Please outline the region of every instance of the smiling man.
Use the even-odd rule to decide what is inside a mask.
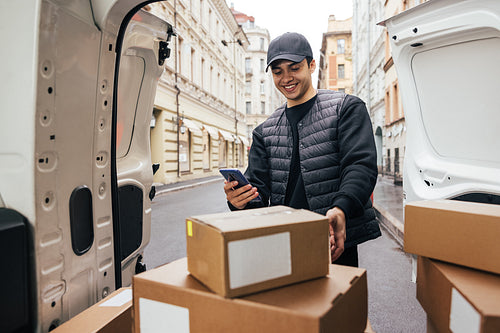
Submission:
[[[365,104],[358,97],[331,90],[316,90],[313,86],[311,76],[316,67],[310,45],[303,35],[296,33],[285,33],[270,42],[267,57],[267,68],[271,67],[274,84],[286,99],[286,103],[280,107],[265,121],[253,131],[253,141],[249,154],[249,163],[245,174],[251,184],[234,190],[235,182],[226,182],[224,188],[231,210],[254,208],[272,205],[283,205],[300,209],[308,209],[327,216],[330,224],[330,243],[333,263],[358,267],[357,245],[381,235],[370,198],[377,178],[376,152],[371,123]],[[254,201],[260,195],[263,201]]]

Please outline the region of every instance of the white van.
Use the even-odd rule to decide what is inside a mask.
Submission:
[[[500,126],[500,0],[431,0],[384,21],[390,37],[393,58],[397,71],[400,90],[406,118],[407,136],[404,166],[404,184],[405,204],[416,200],[439,199],[453,199],[496,204],[500,204],[500,145],[498,141]]]
[[[0,31],[1,35],[0,60],[1,93],[0,104],[0,256],[2,264],[0,275],[0,332],[47,332],[108,295],[113,290],[131,283],[132,275],[145,269],[141,260],[143,251],[150,239],[151,201],[154,196],[153,175],[150,154],[149,129],[157,83],[170,50],[168,44],[175,32],[172,25],[140,9],[152,1],[130,0],[19,0],[0,2]]]

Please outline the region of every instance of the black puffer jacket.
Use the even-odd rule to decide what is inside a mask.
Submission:
[[[347,218],[347,238],[345,246],[349,247],[380,236],[380,230],[369,198],[374,188],[377,176],[376,153],[371,122],[364,104],[359,98],[330,90],[319,90],[316,101],[312,108],[298,124],[300,165],[308,204],[311,210],[324,215],[329,209],[337,206],[343,210]],[[249,156],[249,164],[246,175],[250,182],[257,187],[266,204],[281,206],[284,202],[288,180],[293,143],[290,126],[285,115],[285,107],[281,106],[269,118],[254,130],[252,147]],[[249,204],[248,208],[256,207]]]

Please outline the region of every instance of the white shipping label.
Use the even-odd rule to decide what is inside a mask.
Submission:
[[[104,307],[119,307],[132,300],[132,290],[130,289],[126,289],[121,292],[113,297],[100,304],[99,306]]]
[[[289,232],[275,234],[228,242],[229,282],[230,288],[233,289],[289,275],[292,273],[290,236]]]
[[[481,316],[469,302],[454,288],[452,288],[451,306],[450,315],[450,330],[455,333],[480,333],[480,324]]]
[[[142,298],[139,298],[140,329],[141,333],[154,333],[161,332],[184,333],[190,333],[189,322],[189,309],[182,307],[170,304]]]

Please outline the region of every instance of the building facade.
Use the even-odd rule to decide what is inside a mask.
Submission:
[[[363,99],[367,104],[372,121],[377,149],[379,173],[393,178],[395,183],[401,183],[406,140],[406,130],[404,112],[401,102],[396,70],[394,66],[390,48],[389,38],[386,29],[376,24],[402,11],[424,2],[424,0],[373,0],[367,1],[353,0],[353,33],[354,93]]]
[[[384,0],[373,0],[369,1],[353,0],[353,80],[354,94],[364,100],[371,117],[377,151],[377,164],[380,172],[382,172],[384,167],[384,155],[385,157],[383,134],[385,126],[385,97],[384,93],[385,85],[385,74],[383,69],[385,58],[384,29],[376,24],[384,19]]]
[[[251,142],[253,129],[262,122],[280,105],[284,103],[284,99],[274,85],[271,73],[266,71],[267,55],[268,46],[270,42],[270,35],[268,30],[255,25],[255,18],[237,11],[231,7],[234,17],[245,33],[249,41],[249,45],[246,50],[245,59],[245,84],[244,95],[246,120],[248,137],[248,141]]]
[[[224,167],[245,168],[247,159],[248,135],[245,120],[244,88],[245,84],[245,50],[248,46],[248,39],[236,21],[224,0],[178,0],[147,5],[145,9],[173,24],[178,34],[171,42],[171,56],[166,61],[165,69],[158,85],[151,124],[151,144],[152,164],[159,164],[159,168],[154,177],[155,182],[164,184],[219,174],[218,169]]]
[[[330,15],[328,21],[328,29],[326,33],[323,33],[322,44],[320,52],[320,58],[318,78],[318,88],[334,90],[345,92],[349,94],[353,94],[353,88],[352,84],[353,80],[352,73],[353,73],[352,64],[352,18],[344,20],[336,20],[334,15]]]
[[[406,135],[405,116],[401,101],[397,76],[396,71],[391,53],[389,36],[386,29],[384,32],[385,38],[385,62],[384,66],[385,78],[385,126],[384,130],[385,148],[385,161],[384,174],[393,174],[395,182],[402,182],[402,174],[406,140]],[[385,3],[385,18],[393,16],[418,4],[424,1],[406,0],[387,0]]]

